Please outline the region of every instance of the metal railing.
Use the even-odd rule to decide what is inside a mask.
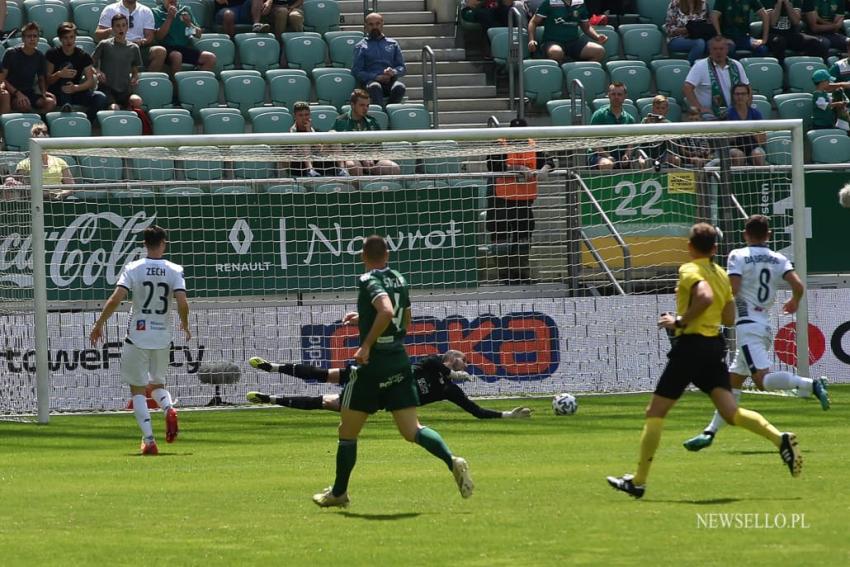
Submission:
[[[570,83],[569,88],[571,115],[571,123],[574,125],[583,125],[586,121],[585,113],[586,105],[586,91],[582,82],[578,79],[573,79]],[[580,107],[580,112],[576,114],[577,100]],[[581,95],[578,97],[576,96],[577,92]]]
[[[437,81],[436,58],[434,51],[430,46],[426,45],[421,49],[422,81],[422,92],[423,104],[430,110],[432,127],[439,128],[439,103],[437,93]]]
[[[378,0],[363,0],[363,13],[364,17],[373,12],[378,12]],[[370,6],[371,3],[371,8]]]
[[[496,127],[497,128],[501,126],[499,119],[494,115],[492,115],[488,118],[487,123],[487,127],[490,128]]]
[[[524,80],[522,66],[522,49],[521,42],[523,37],[522,30],[526,27],[525,17],[518,8],[512,7],[508,14],[508,46],[507,69],[509,81],[509,110],[517,109],[517,118],[524,118],[525,111],[524,90]],[[517,98],[519,99],[517,108]]]

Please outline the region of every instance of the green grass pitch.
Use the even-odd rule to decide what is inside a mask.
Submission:
[[[805,460],[802,477],[793,480],[768,441],[732,427],[722,429],[715,445],[697,454],[685,452],[680,442],[701,430],[712,414],[706,396],[688,393],[669,416],[644,499],[636,501],[607,487],[604,476],[634,471],[646,395],[581,397],[577,416],[554,417],[548,399],[527,402],[537,411],[531,420],[480,421],[445,403],[422,408],[421,421],[440,431],[454,452],[468,458],[477,490],[471,500],[462,500],[446,467],[422,449],[401,440],[387,414],[374,417],[362,435],[350,490],[352,505],[346,510],[320,510],[309,497],[332,482],[337,416],[325,411],[302,412],[280,408],[244,411],[184,411],[181,415],[181,434],[176,444],[165,445],[161,412],[152,414],[162,453],[157,457],[138,457],[139,434],[133,415],[55,416],[49,426],[0,421],[0,564],[9,565],[525,565],[585,564],[604,565],[850,565],[850,492],[847,488],[849,387],[832,387],[833,409],[823,413],[815,400],[744,395],[744,406],[761,412],[779,428],[797,432]],[[517,405],[514,400],[487,401],[486,406],[504,409]],[[723,514],[740,525],[717,527]],[[793,517],[804,524],[790,527]]]

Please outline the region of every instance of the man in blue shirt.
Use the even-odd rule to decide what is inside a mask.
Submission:
[[[405,85],[398,79],[407,72],[400,46],[396,40],[383,36],[383,18],[381,14],[373,12],[366,16],[365,21],[366,37],[355,45],[352,72],[356,79],[362,83],[369,94],[373,103],[385,106],[387,102],[392,103],[397,103],[401,102],[406,91]]]

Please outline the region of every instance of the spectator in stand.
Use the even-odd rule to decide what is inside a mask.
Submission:
[[[667,152],[677,159],[681,167],[699,169],[703,168],[713,160],[713,152],[710,144],[707,138],[699,137],[688,137],[684,138],[676,138],[671,140]],[[693,109],[683,115],[683,121],[688,122],[701,120],[701,115],[698,110]]]
[[[667,163],[674,165],[679,165],[679,160],[673,155],[668,152],[668,144],[665,142],[658,142],[641,148],[650,162],[656,170],[659,170],[662,164]],[[666,96],[658,94],[653,98],[651,111],[641,120],[641,124],[671,123],[667,116],[669,109],[669,102]]]
[[[271,19],[274,35],[280,40],[282,33],[288,32],[302,32],[304,29],[304,19],[303,6],[304,0],[265,0],[262,7],[262,16]]]
[[[609,85],[608,92],[609,105],[599,109],[592,115],[590,125],[617,125],[636,124],[636,118],[622,108],[626,98],[627,88],[623,83],[614,81]],[[589,165],[600,170],[623,169],[631,169],[633,159],[638,158],[634,153],[633,146],[620,147],[616,146],[608,148],[600,147],[594,148],[594,153],[590,156]]]
[[[732,56],[737,49],[751,51],[755,57],[768,55],[769,51],[767,46],[770,28],[769,14],[760,0],[716,0],[711,15],[711,19],[717,34],[726,37],[729,41],[729,52]],[[754,38],[749,35],[749,25],[754,14],[762,19],[762,38]]]
[[[331,161],[313,161],[310,157],[324,154],[321,146],[298,146],[304,153],[303,161],[289,163],[289,171],[293,177],[348,176],[348,172]],[[293,110],[294,123],[290,130],[291,133],[300,133],[315,132],[312,126],[311,110],[308,102],[294,102]]]
[[[94,120],[98,111],[105,109],[108,103],[104,93],[95,89],[97,82],[96,74],[91,56],[76,45],[77,31],[76,24],[65,22],[57,28],[57,36],[60,41],[60,47],[51,48],[46,54],[47,65],[46,82],[50,91],[56,99],[63,112],[72,111],[71,105],[84,106],[90,120]]]
[[[709,13],[705,0],[672,0],[669,4],[663,28],[668,40],[668,51],[688,52],[688,60],[692,66],[696,60],[706,57],[706,39],[703,31],[706,26],[714,28],[708,23]]]
[[[828,71],[821,69],[813,73],[812,80],[815,85],[815,90],[812,95],[813,100],[812,111],[813,129],[839,128],[846,131],[850,130],[850,116],[848,116],[848,103],[842,89],[850,87],[849,83],[834,83],[834,78]],[[834,97],[833,91],[839,91],[839,95]]]
[[[699,60],[693,65],[686,78],[682,90],[684,96],[691,108],[702,114],[702,120],[723,119],[728,108],[733,104],[731,88],[735,84],[750,84],[744,69],[739,62],[728,57],[728,41],[723,36],[716,36],[709,41],[709,57]]]
[[[166,49],[167,59],[172,75],[181,71],[184,63],[189,65],[196,66],[199,70],[210,71],[214,69],[216,61],[216,54],[206,51],[201,51],[194,47],[192,39],[200,39],[203,30],[197,24],[190,7],[179,5],[178,0],[165,0],[153,11],[156,25],[155,39]],[[149,67],[149,71],[160,71],[161,67],[152,63]]]
[[[74,185],[74,180],[67,162],[61,158],[42,152],[43,174],[43,186]],[[31,163],[29,157],[17,163],[15,175],[6,177],[4,184],[4,188],[18,188],[22,186],[28,186],[30,182]],[[45,189],[44,198],[56,200],[62,199],[74,193],[73,189],[57,189]],[[31,127],[31,138],[49,137],[48,127],[43,123],[39,122]],[[19,199],[25,196],[18,195]]]
[[[464,5],[461,11],[461,17],[468,21],[478,23],[481,27],[487,41],[487,45],[489,48],[489,37],[486,35],[488,30],[495,27],[506,27],[508,24],[508,14],[510,10],[514,5],[514,0],[465,0]],[[492,57],[489,51],[484,56],[488,59]]]
[[[0,38],[5,39],[6,35],[5,30],[5,23],[7,12],[7,5],[6,0],[0,0]]]
[[[766,144],[766,134],[762,132],[732,138],[730,146],[730,157],[732,161],[732,165],[739,166],[747,165],[748,159],[750,164],[756,166],[765,166],[765,153],[761,145]],[[729,109],[726,120],[743,120],[747,121],[762,120],[763,116],[758,109],[752,107],[752,93],[751,86],[747,84],[737,84],[732,88],[733,104]]]
[[[374,12],[367,15],[365,19],[365,26],[366,36],[354,46],[352,73],[357,80],[361,82],[373,101],[377,104],[384,106],[388,103],[400,103],[403,99],[407,88],[399,79],[406,74],[406,67],[400,46],[396,40],[386,37],[383,33],[384,20],[381,14]]]
[[[95,39],[99,42],[112,36],[112,19],[117,14],[122,14],[126,16],[128,21],[127,41],[134,43],[141,49],[142,56],[147,59],[148,65],[161,69],[166,57],[166,51],[164,47],[155,45],[155,22],[152,10],[146,6],[138,3],[134,0],[120,0],[116,3],[107,5],[102,11],[95,34]]]
[[[124,14],[117,13],[112,18],[112,27],[110,31],[110,37],[99,42],[93,54],[93,61],[96,68],[100,87],[108,95],[112,110],[141,108],[142,98],[130,92],[138,84],[139,68],[142,64],[140,51],[137,44],[127,41],[128,19]]]
[[[604,44],[607,40],[606,36],[597,33],[589,23],[589,13],[582,3],[568,5],[562,0],[544,0],[528,24],[529,52],[535,53],[539,50],[536,39],[536,28],[541,25],[545,25],[540,52],[541,56],[563,63],[567,57],[576,60],[602,61],[605,56]],[[585,36],[579,35],[579,26],[583,32]]]
[[[818,38],[812,35],[801,33],[801,7],[804,0],[776,0],[769,14],[771,26],[769,37],[769,46],[774,56],[782,63],[789,48],[805,55],[817,56],[826,60],[828,53],[828,45],[822,44]],[[765,0],[766,5],[773,0]]]
[[[836,0],[803,0],[802,11],[806,19],[809,31],[819,39],[825,49],[833,48],[843,53],[848,52],[848,40],[843,26],[845,11],[845,4]]]
[[[46,81],[47,61],[44,55],[37,48],[40,33],[40,29],[37,23],[31,22],[24,25],[22,29],[23,43],[5,52],[0,69],[0,81],[5,81],[5,89],[9,96],[11,109],[16,112],[33,112],[46,113],[52,111],[56,105],[56,99],[48,90]]]
[[[378,123],[368,113],[370,102],[369,93],[361,89],[355,89],[350,98],[350,110],[346,113],[340,114],[337,119],[332,130],[337,132],[358,131],[371,131],[380,130]],[[350,175],[355,176],[390,175],[400,175],[400,166],[392,160],[347,160],[343,165]]]
[[[215,20],[217,24],[222,25],[225,33],[232,37],[236,35],[236,24],[252,24],[252,32],[257,33],[264,33],[269,31],[270,26],[260,22],[264,6],[264,0],[215,0],[215,7],[216,9]]]

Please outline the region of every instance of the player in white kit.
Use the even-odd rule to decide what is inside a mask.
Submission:
[[[762,215],[752,215],[746,222],[744,236],[747,246],[733,250],[728,255],[727,268],[735,298],[736,310],[736,337],[737,351],[730,370],[730,379],[733,395],[739,400],[743,384],[749,376],[760,390],[788,390],[796,388],[798,397],[807,397],[813,394],[818,398],[824,410],[829,409],[830,402],[826,389],[826,381],[823,377],[814,380],[785,371],[770,372],[772,333],[769,318],[780,280],[785,280],[792,289],[792,297],[783,305],[783,312],[790,314],[795,313],[806,289],[790,261],[783,255],[770,249],[767,245],[770,234],[768,218]],[[684,442],[685,449],[697,451],[711,445],[718,430],[725,422],[716,411],[714,417],[703,433]]]
[[[189,309],[182,266],[163,259],[167,244],[167,235],[164,229],[154,225],[145,229],[143,235],[147,256],[129,263],[123,268],[114,291],[105,304],[90,333],[90,340],[93,346],[103,337],[104,324],[130,292],[132,299],[132,308],[129,316],[127,332],[121,355],[121,381],[130,385],[135,416],[143,434],[141,449],[142,455],[157,455],[158,450],[153,434],[150,415],[146,399],[146,388],[150,386],[153,397],[163,410],[166,424],[166,441],[170,443],[176,439],[178,432],[177,414],[169,392],[165,388],[165,380],[168,367],[173,321],[170,298],[175,300],[181,328],[188,340],[192,339],[188,319]]]

